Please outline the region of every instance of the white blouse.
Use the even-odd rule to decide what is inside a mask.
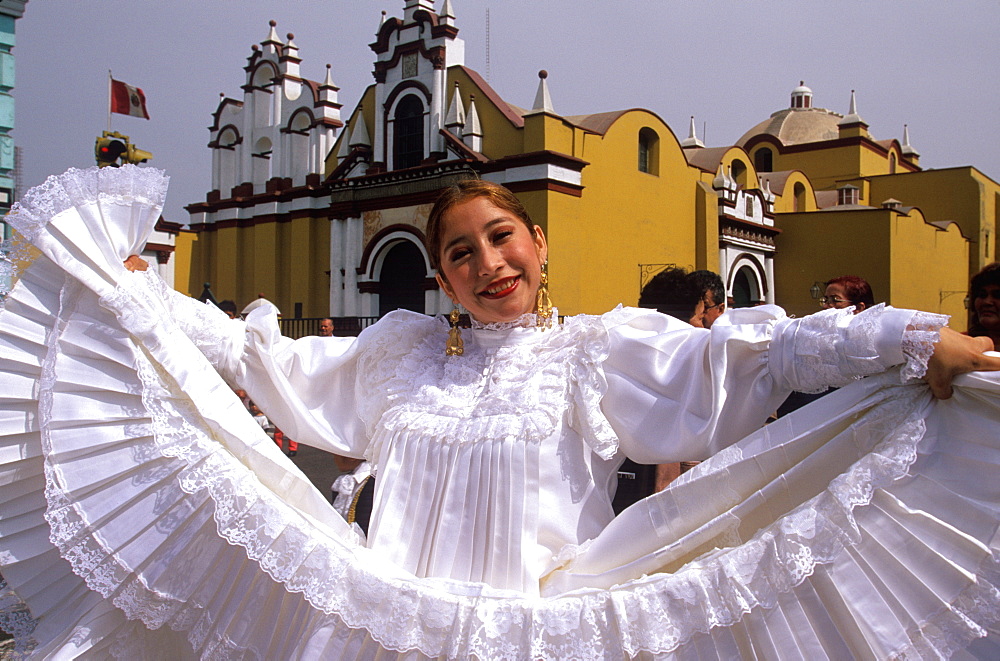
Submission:
[[[792,389],[809,390],[840,384],[905,361],[902,336],[916,313],[879,306],[854,317],[849,311],[829,311],[801,319],[790,319],[775,305],[731,312],[707,332],[651,310],[620,308],[601,316],[575,316],[549,331],[535,328],[532,314],[515,323],[465,330],[465,354],[445,357],[446,321],[403,311],[392,313],[354,339],[309,337],[294,341],[279,335],[275,308],[267,306],[251,313],[247,322],[231,322],[208,308],[176,315],[199,320],[191,332],[228,379],[247,391],[276,424],[300,442],[373,462],[377,478],[368,546],[415,576],[452,578],[539,595],[544,577],[563,562],[562,551],[598,536],[611,520],[617,468],[626,456],[645,463],[703,459],[759,428]],[[906,343],[913,355],[929,354],[933,334],[913,331]],[[205,307],[178,296],[177,305]],[[909,370],[922,369],[918,359]]]

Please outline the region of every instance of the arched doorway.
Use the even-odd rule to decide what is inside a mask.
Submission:
[[[409,241],[399,241],[388,250],[383,260],[379,280],[379,317],[397,309],[405,309],[421,313],[425,313],[425,293],[424,284],[426,276],[426,267],[423,255],[418,247]]]
[[[733,300],[733,307],[737,308],[748,307],[759,304],[763,299],[757,277],[753,270],[748,266],[742,266],[737,271],[733,279],[733,284],[731,289]]]

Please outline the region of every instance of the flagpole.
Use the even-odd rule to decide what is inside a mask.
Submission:
[[[108,120],[107,125],[109,134],[111,131],[111,119],[112,89],[112,72],[109,68],[108,73]]]

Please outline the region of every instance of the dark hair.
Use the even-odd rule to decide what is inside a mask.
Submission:
[[[702,298],[702,291],[697,287],[684,268],[676,267],[668,267],[654,276],[642,289],[638,303],[640,307],[651,308],[686,322],[689,322]]]
[[[235,301],[227,299],[222,301],[218,303],[218,307],[224,312],[230,313],[234,317],[238,316],[238,311]]]
[[[875,305],[874,296],[871,288],[868,282],[862,278],[852,275],[845,275],[830,280],[825,283],[826,286],[833,285],[838,285],[842,286],[849,301],[855,304],[864,303],[867,309]]]
[[[980,336],[989,335],[988,331],[981,326],[974,304],[974,299],[983,294],[987,286],[994,285],[1000,286],[1000,262],[992,262],[974,275],[971,280],[969,290],[969,327],[968,332],[970,336]]]
[[[703,297],[705,293],[711,293],[712,297],[712,304],[717,305],[726,302],[727,298],[724,284],[720,275],[710,270],[701,269],[692,272],[687,276],[692,285]]]
[[[443,231],[443,217],[446,212],[456,205],[478,197],[487,197],[493,205],[510,213],[522,220],[532,234],[535,234],[534,224],[520,201],[510,190],[498,184],[488,181],[476,179],[466,179],[443,190],[429,213],[425,245],[431,265],[435,269],[440,271],[440,254]]]

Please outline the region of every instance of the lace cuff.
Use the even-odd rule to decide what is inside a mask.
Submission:
[[[131,231],[132,244],[145,239],[155,222],[164,201],[169,180],[161,170],[126,165],[118,169],[92,167],[85,169],[71,168],[62,174],[50,176],[44,183],[29,190],[13,208],[6,220],[30,242],[34,243],[39,234],[54,217],[72,208],[82,209],[95,202],[101,205],[125,208],[137,213],[141,222],[104,228],[112,232],[119,229],[126,235]],[[147,214],[140,213],[145,206],[152,211]]]
[[[907,359],[901,371],[901,377],[904,382],[923,377],[926,372],[929,359],[934,352],[934,346],[940,339],[940,329],[948,323],[950,316],[917,311],[913,315],[903,334],[902,345],[902,350]]]
[[[798,319],[783,320],[776,328],[769,358],[772,372],[785,381],[785,387],[802,392],[820,392],[830,386],[842,386],[854,379],[880,372],[895,365],[903,364],[902,377],[904,381],[923,375],[934,344],[939,338],[939,329],[948,321],[946,316],[893,308],[880,304],[855,315],[851,310],[829,310]]]

